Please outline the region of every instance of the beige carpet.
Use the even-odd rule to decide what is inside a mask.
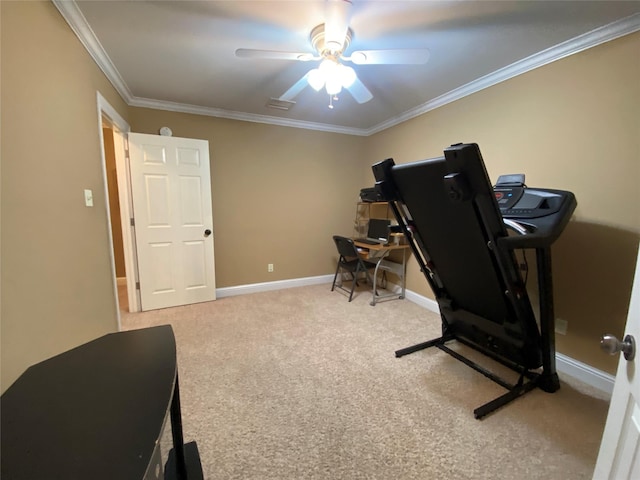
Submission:
[[[177,342],[185,441],[198,441],[205,479],[536,479],[591,479],[609,404],[582,385],[561,376],[562,388],[552,395],[537,389],[480,421],[473,418],[473,409],[505,392],[502,388],[439,350],[431,348],[396,360],[393,351],[440,335],[439,317],[408,301],[386,301],[371,308],[368,295],[361,291],[350,304],[340,292],[330,292],[329,284],[226,298],[208,303],[135,314],[122,313],[123,328],[131,329],[169,323],[173,326]]]

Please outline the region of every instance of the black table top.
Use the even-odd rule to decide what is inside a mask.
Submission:
[[[30,367],[0,398],[1,436],[1,476],[3,480],[74,479],[110,480],[143,479],[169,410],[177,376],[175,339],[171,327],[167,325],[107,335]]]

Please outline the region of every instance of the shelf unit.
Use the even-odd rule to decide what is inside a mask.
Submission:
[[[362,238],[367,236],[368,223],[370,218],[383,219],[389,219],[395,224],[393,214],[388,203],[389,202],[365,202],[359,201],[356,205],[356,211],[354,221],[354,238]]]

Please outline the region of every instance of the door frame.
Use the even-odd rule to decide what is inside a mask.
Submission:
[[[130,179],[126,153],[127,147],[127,134],[131,130],[129,125],[102,95],[97,91],[97,103],[99,136],[106,210],[109,235],[110,259],[117,312],[118,330],[121,330],[121,324],[116,272],[114,248],[111,232],[112,232],[111,215],[109,204],[109,199],[104,142],[103,127],[107,126],[114,130],[114,147],[118,188],[118,199],[120,207],[120,220],[122,228],[125,269],[129,311],[134,312],[140,312],[139,293],[135,286],[138,280],[137,262],[135,251],[135,233],[131,224],[132,214],[132,202],[130,192]]]

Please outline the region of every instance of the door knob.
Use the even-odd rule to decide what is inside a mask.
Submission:
[[[212,231],[210,229],[206,229],[204,232],[204,236],[207,237],[210,235],[211,235]]]
[[[614,335],[606,334],[602,336],[600,344],[602,349],[603,350],[611,355],[615,354],[622,351],[626,360],[630,361],[634,359],[635,355],[635,338],[631,335],[626,335],[621,343]]]

